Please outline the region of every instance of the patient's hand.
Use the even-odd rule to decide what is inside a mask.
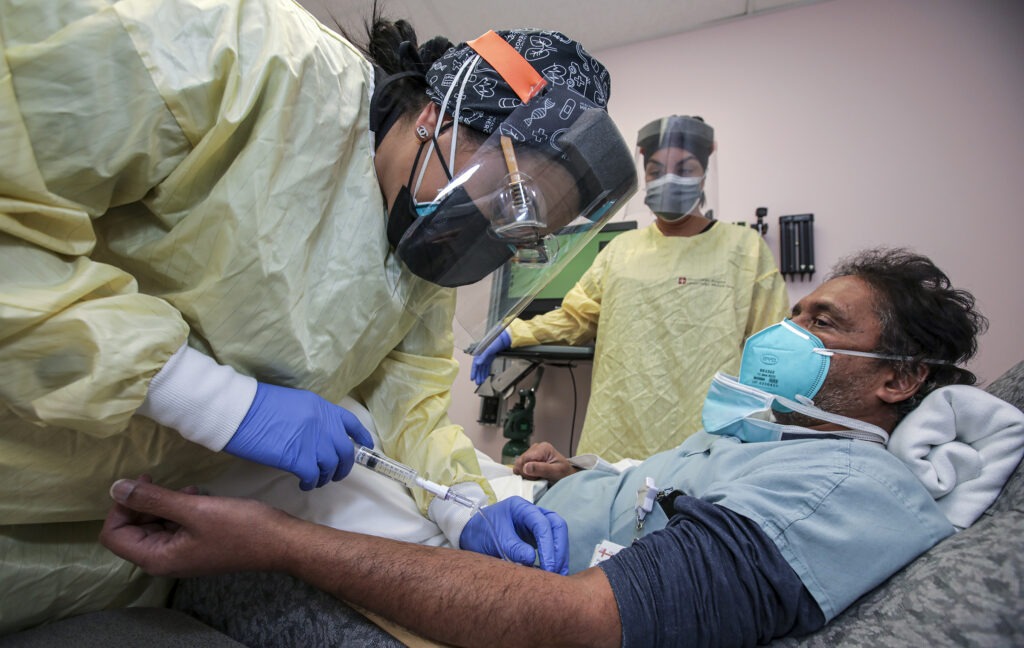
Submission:
[[[115,503],[109,511],[99,541],[117,555],[139,565],[149,574],[179,577],[252,570],[275,570],[284,567],[276,553],[289,544],[283,540],[292,523],[303,523],[281,512],[257,501],[197,495],[195,489],[176,492],[152,484],[146,475],[137,480],[118,480],[110,490]]]
[[[569,463],[567,458],[557,451],[550,443],[542,442],[533,445],[525,452],[517,458],[513,467],[513,472],[527,479],[545,479],[552,483],[572,474],[578,470]]]

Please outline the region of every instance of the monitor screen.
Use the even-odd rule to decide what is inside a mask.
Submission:
[[[526,319],[549,311],[559,307],[564,296],[578,281],[607,243],[622,232],[637,229],[636,221],[608,223],[571,259],[564,269],[551,280],[524,309],[517,317]],[[533,270],[527,266],[518,266],[510,273],[506,281],[501,281],[502,301],[519,299],[530,286],[529,275]]]

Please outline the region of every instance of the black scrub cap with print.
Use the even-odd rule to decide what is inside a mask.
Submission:
[[[529,101],[538,104],[538,119],[518,124],[519,135],[536,142],[555,138],[559,135],[542,116],[547,115],[567,117],[591,108],[606,109],[610,91],[610,76],[604,66],[586,52],[581,45],[560,32],[520,29],[495,32],[528,62],[545,81],[548,87],[567,90],[571,92],[543,92]],[[522,97],[485,58],[471,61],[478,53],[469,43],[462,43],[448,51],[435,61],[426,74],[429,97],[462,124],[487,134],[493,133],[512,112],[524,104]]]

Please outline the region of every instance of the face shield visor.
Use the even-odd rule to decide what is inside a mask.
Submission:
[[[676,222],[690,214],[699,215],[714,220],[717,216],[717,180],[715,148],[713,129],[699,119],[683,116],[670,116],[650,123],[640,130],[637,141],[636,162],[638,176],[643,179],[643,207],[635,200],[629,212],[636,213],[648,209],[664,222]]]
[[[637,181],[631,151],[605,110],[593,107],[581,108],[578,95],[564,88],[549,87],[544,93],[516,109],[483,144],[430,205],[422,206],[423,215],[410,225],[395,248],[399,256],[414,274],[439,285],[458,288],[455,323],[456,343],[469,352],[490,343],[636,191]],[[527,136],[540,130],[553,135],[542,138]]]

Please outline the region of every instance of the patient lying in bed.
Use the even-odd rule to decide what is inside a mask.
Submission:
[[[813,366],[816,350],[828,351],[827,378],[809,393],[817,406],[791,400],[769,420],[772,399],[759,394],[751,402],[744,384],[708,398],[704,417],[715,424],[676,448],[620,472],[578,470],[551,449],[536,450],[550,487],[537,503],[562,515],[569,525],[570,572],[579,571],[585,580],[551,581],[552,592],[587,586],[578,595],[592,606],[572,611],[597,629],[613,624],[626,644],[721,643],[753,643],[813,630],[838,614],[851,602],[981,513],[1020,456],[1021,413],[1013,408],[994,414],[984,393],[969,386],[933,391],[966,373],[952,364],[970,356],[974,343],[959,336],[950,346],[922,351],[925,357],[946,360],[941,368],[926,368],[931,361],[892,362],[860,357],[879,348],[886,304],[860,265],[826,282],[794,308],[793,319],[767,348],[773,353],[789,343],[808,358],[790,363],[798,371]],[[943,318],[956,318],[970,305],[927,260],[903,252],[869,255],[868,265],[885,266],[884,272],[927,275],[904,284],[945,295],[913,304],[941,304],[937,311],[913,321],[941,328]],[[515,594],[498,562],[492,578],[477,573],[471,585],[480,596],[468,604],[481,619],[497,619],[512,609],[487,607],[486,602]],[[923,431],[909,417],[899,429],[899,404],[913,397],[927,380],[933,392],[920,407]],[[985,432],[960,426],[958,403],[983,413],[981,423],[1002,422],[1008,428]],[[625,547],[595,569],[586,569],[595,545],[607,541]],[[357,585],[331,581],[331,591],[357,602],[365,592]],[[900,337],[916,325],[902,312],[884,320]],[[890,435],[907,439],[902,459],[884,446]],[[617,615],[590,619],[593,607],[607,611],[610,599]],[[944,416],[950,424],[931,442],[935,420]],[[446,555],[454,579],[463,554]],[[768,373],[781,369],[777,362],[764,364]],[[499,588],[505,595],[492,598],[488,588]],[[811,340],[811,349],[802,349],[797,339]],[[653,496],[637,498],[644,488]]]
[[[787,633],[813,631],[908,561],[958,528],[968,526],[987,508],[1024,452],[1024,413],[972,386],[951,386],[935,391],[894,430],[888,451],[877,444],[834,438],[750,444],[702,432],[675,450],[641,462],[627,461],[599,470],[581,471],[544,491],[545,482],[526,480],[481,453],[481,465],[499,497],[522,496],[563,515],[570,527],[570,572],[586,569],[598,543],[629,546],[636,537],[644,540],[604,569],[658,574],[657,588],[669,588],[682,569],[691,590],[695,567],[713,565],[715,573],[696,592],[736,579],[761,596],[789,591],[790,607],[777,611]],[[446,542],[438,527],[419,514],[407,488],[360,467],[345,480],[313,492],[298,492],[289,476],[254,465],[207,485],[212,494],[253,495],[297,515],[325,525],[439,547]],[[642,535],[635,532],[636,491],[647,478],[679,495],[647,514]],[[687,541],[692,549],[684,561],[663,559],[693,524],[719,538],[745,537],[745,544],[723,553],[719,543]],[[694,610],[692,597],[674,603],[691,607],[680,619],[725,614],[730,607],[751,602],[736,600],[730,585],[718,592],[716,608]],[[744,569],[747,562],[771,563],[778,562],[770,578],[760,580]],[[656,608],[642,613],[670,619],[674,613]],[[750,492],[770,492],[772,503],[748,496]],[[790,488],[801,493],[790,502],[779,501]],[[344,404],[359,416],[367,414],[355,403]],[[908,485],[907,467],[922,483]],[[871,523],[885,510],[886,526]],[[865,517],[838,513],[865,510]],[[767,529],[779,530],[768,542]],[[662,593],[659,606],[671,600]],[[840,564],[831,557],[845,556]]]

